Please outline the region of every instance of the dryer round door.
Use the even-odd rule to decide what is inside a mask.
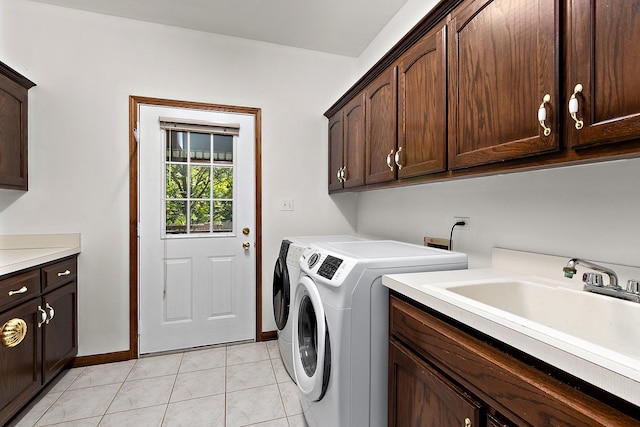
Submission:
[[[307,276],[302,276],[296,288],[294,300],[293,333],[293,360],[296,382],[301,392],[308,400],[315,401],[322,399],[327,389],[331,366],[330,343],[324,309],[315,283]]]
[[[273,281],[273,303],[274,317],[277,328],[281,331],[284,329],[288,321],[290,308],[290,281],[285,257],[278,257],[274,268]]]

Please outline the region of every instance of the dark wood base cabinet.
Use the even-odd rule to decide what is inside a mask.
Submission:
[[[4,425],[13,417],[41,390],[74,359],[77,353],[77,257],[73,256],[65,259],[0,277],[0,324],[2,328],[0,335],[0,425]]]
[[[552,426],[627,427],[640,425],[640,419],[625,413],[543,371],[503,351],[490,343],[456,327],[423,308],[392,295],[390,301],[389,388],[389,426],[396,427],[491,427],[520,426],[541,427]]]

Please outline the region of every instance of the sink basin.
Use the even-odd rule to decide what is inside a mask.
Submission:
[[[627,356],[640,359],[640,304],[578,290],[524,280],[508,280],[502,281],[492,280],[448,286],[444,290],[477,302],[476,307],[487,306],[510,314],[526,320],[562,332]],[[512,317],[513,320],[526,326],[532,326],[527,324]]]

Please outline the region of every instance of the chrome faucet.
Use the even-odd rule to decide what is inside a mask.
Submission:
[[[565,277],[572,278],[576,272],[576,265],[582,265],[588,268],[609,275],[609,285],[602,285],[602,274],[586,273],[583,274],[584,291],[592,292],[632,301],[640,303],[640,288],[638,280],[629,280],[627,286],[626,290],[619,286],[617,274],[611,269],[579,258],[571,258],[563,269]]]
[[[577,258],[573,258],[568,261],[567,266],[563,268],[564,274],[566,278],[572,278],[576,271],[575,266],[579,264],[591,269],[607,274],[609,277],[609,283],[608,287],[615,289],[621,289],[618,283],[618,278],[616,273],[612,270],[606,267],[584,260]]]

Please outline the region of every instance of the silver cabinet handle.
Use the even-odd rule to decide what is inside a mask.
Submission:
[[[48,304],[50,303],[46,303],[45,308],[47,308],[49,310],[49,314],[47,319],[46,320],[46,324],[49,324],[50,321],[54,319],[55,313],[54,309]]]
[[[546,104],[548,104],[551,99],[549,94],[545,94],[542,102],[539,107],[538,114],[538,120],[540,125],[543,129],[544,136],[549,136],[551,133],[551,128],[547,126],[545,122],[547,113],[546,108]]]
[[[400,162],[400,154],[402,150],[402,147],[399,147],[397,152],[395,154],[395,163],[397,166],[399,171],[400,170],[402,169],[402,165]]]
[[[394,169],[392,163],[392,157],[394,153],[394,150],[392,149],[389,154],[388,154],[386,158],[387,166],[389,167],[390,171],[393,171]]]
[[[38,306],[37,310],[39,311],[41,321],[38,322],[38,327],[41,327],[46,321],[47,323],[47,313],[40,307],[42,306]]]
[[[70,269],[69,271],[68,269],[63,272],[58,272],[57,275],[58,277],[70,275],[71,274]]]
[[[26,293],[28,289],[26,286],[22,286],[20,289],[16,290],[9,291],[8,294],[10,296],[17,294],[21,294]]]
[[[338,169],[338,170],[336,174],[336,176],[339,182],[342,182],[341,171],[342,173],[342,168]]]
[[[570,115],[575,122],[575,127],[578,131],[583,128],[584,123],[582,119],[578,119],[577,114],[579,110],[578,100],[576,96],[577,94],[582,92],[583,88],[582,84],[577,84],[574,89],[574,91],[570,98],[568,107]]]
[[[341,179],[343,183],[346,182],[346,166],[345,166],[341,168]]]

